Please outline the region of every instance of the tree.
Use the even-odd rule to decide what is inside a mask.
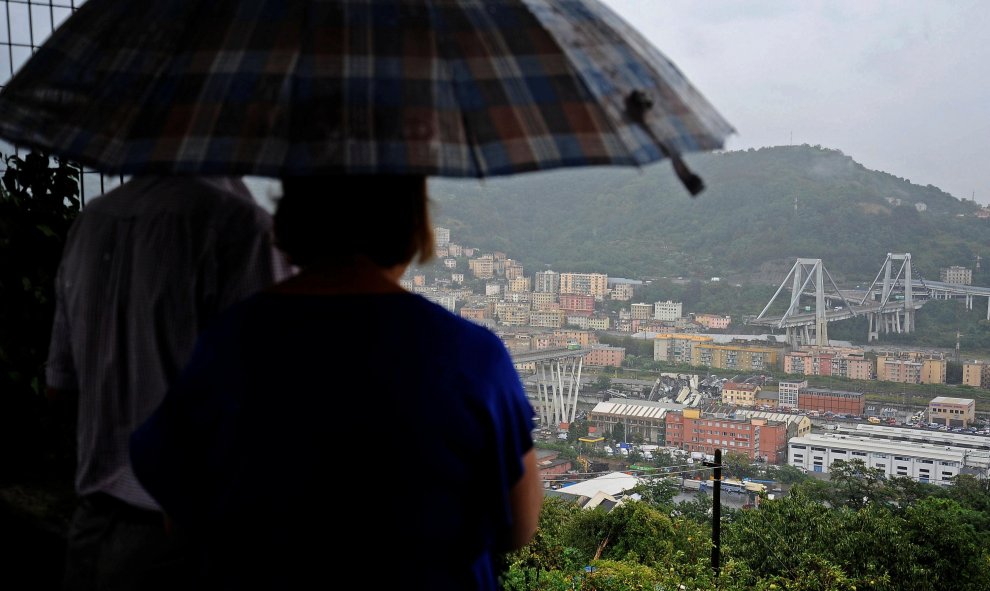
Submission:
[[[722,461],[725,468],[725,476],[728,478],[735,478],[739,479],[746,478],[750,478],[756,475],[758,470],[752,464],[752,462],[746,454],[740,452],[730,451],[722,456]]]
[[[886,504],[891,498],[890,490],[885,487],[885,474],[882,469],[869,467],[861,460],[857,459],[852,461],[837,460],[833,462],[829,469],[830,482],[835,486],[837,503],[854,508],[862,507],[870,503],[880,502]]]
[[[604,392],[611,387],[612,380],[608,376],[601,372],[597,377],[594,383],[594,388],[600,392]]]
[[[0,473],[12,477],[23,469],[46,469],[41,457],[72,455],[65,447],[71,439],[71,432],[60,431],[43,400],[44,370],[54,314],[54,278],[68,231],[80,208],[78,167],[60,160],[52,167],[46,155],[30,152],[24,158],[8,156],[0,193],[0,327],[0,422]]]
[[[673,500],[679,492],[680,487],[677,481],[671,477],[657,477],[647,479],[636,486],[632,491],[641,495],[643,501],[656,508],[663,510],[669,510],[673,505]]]
[[[915,571],[915,580],[924,581],[930,584],[915,587],[926,589],[951,589],[961,591],[974,591],[987,588],[987,583],[990,579],[990,553],[987,549],[986,540],[979,535],[971,523],[985,520],[986,516],[979,516],[950,499],[927,498],[907,508],[905,519],[906,540],[914,551],[912,563]]]

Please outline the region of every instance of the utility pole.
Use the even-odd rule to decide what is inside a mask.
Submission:
[[[722,450],[717,448],[714,452],[714,462],[703,461],[704,466],[714,468],[713,481],[713,505],[712,542],[711,565],[716,578],[720,575],[720,512],[721,506],[720,501],[722,466]]]

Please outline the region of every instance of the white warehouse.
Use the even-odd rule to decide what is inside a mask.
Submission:
[[[842,435],[826,435],[813,434],[802,437],[792,438],[788,444],[788,464],[812,472],[827,473],[834,460],[862,460],[868,467],[882,469],[887,477],[906,476],[921,482],[948,485],[953,477],[959,474],[965,462],[967,450],[945,446],[891,441]]]

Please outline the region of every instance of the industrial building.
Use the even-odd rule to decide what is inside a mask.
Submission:
[[[904,442],[846,435],[813,434],[802,437],[793,438],[787,445],[787,464],[810,472],[827,473],[835,460],[849,461],[862,460],[868,467],[881,469],[886,477],[904,476],[923,482],[946,485],[964,468],[967,454],[965,450],[949,446]]]

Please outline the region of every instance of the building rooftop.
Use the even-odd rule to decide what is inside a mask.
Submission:
[[[678,411],[688,407],[687,405],[674,403],[664,403],[648,401],[637,401],[635,402],[599,402],[590,412],[595,413],[610,414],[629,417],[644,418],[662,419],[665,415],[667,411],[674,410]]]
[[[593,498],[600,493],[613,496],[618,495],[636,486],[641,480],[637,477],[621,472],[611,472],[601,476],[571,485],[559,488],[558,492]]]
[[[788,446],[799,445],[816,446],[824,446],[849,450],[936,459],[942,461],[953,461],[962,463],[966,455],[966,451],[948,446],[940,446],[936,445],[860,437],[849,435],[817,434],[811,434],[793,438],[788,442]]]
[[[976,403],[974,399],[939,396],[931,400],[930,403],[939,404],[948,404],[967,405]]]

